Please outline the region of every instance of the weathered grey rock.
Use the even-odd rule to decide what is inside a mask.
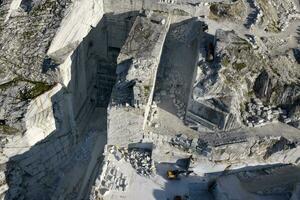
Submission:
[[[213,163],[246,163],[250,165],[261,163],[299,163],[299,140],[289,136],[299,133],[285,124],[277,123],[277,119],[295,127],[299,128],[299,63],[297,48],[297,18],[299,14],[299,3],[290,0],[276,1],[268,5],[261,1],[225,1],[217,2],[194,0],[54,0],[0,0],[0,199],[85,199],[102,161],[102,150],[106,142],[106,119],[108,143],[116,146],[111,153],[115,158],[116,163],[109,163],[109,159],[105,160],[102,176],[97,179],[92,199],[103,198],[104,193],[130,199],[147,197],[137,193],[134,197],[125,195],[132,193],[132,182],[127,180],[135,176],[126,176],[131,169],[145,182],[153,181],[147,177],[155,174],[152,157],[149,152],[131,151],[130,153],[119,147],[146,139],[155,141],[156,152],[164,145],[168,148],[176,148],[180,154],[194,154]],[[163,132],[173,120],[162,121],[157,114],[168,97],[176,110],[165,115],[175,115],[200,132],[187,136],[183,133],[172,139],[181,125],[175,124],[172,131]],[[186,69],[176,71],[177,63],[187,57],[195,68],[188,78],[181,78]],[[158,68],[166,64],[177,73],[164,72],[160,80],[156,78]],[[162,79],[167,79],[169,87],[154,95],[154,89]],[[106,108],[109,103],[107,121],[106,111],[97,113],[105,119],[99,122],[94,115],[97,106]],[[249,133],[239,132],[243,120],[250,126],[256,126]],[[163,46],[166,50],[164,62],[160,61]],[[224,187],[220,187],[221,196],[228,193]],[[260,98],[248,104],[254,95]],[[292,197],[297,199],[297,186]],[[277,125],[282,128],[281,132],[273,128]],[[168,55],[170,45],[174,56]],[[202,133],[201,130],[214,132],[210,134]],[[265,195],[266,191],[254,191]],[[256,196],[240,196],[245,199]],[[169,45],[164,45],[167,36]],[[277,192],[272,187],[269,193]],[[192,54],[196,55],[183,56],[179,54]],[[246,29],[239,26],[246,23]],[[226,20],[217,17],[222,15]],[[285,131],[294,133],[289,135]]]
[[[168,15],[163,15],[162,18],[166,20],[166,24],[157,23],[152,21],[152,17],[155,17],[159,13],[152,13],[151,16],[146,17],[138,16],[122,49],[118,58],[117,75],[118,75],[116,84],[112,92],[109,114],[108,144],[126,145],[130,142],[139,142],[142,137],[142,133],[148,119],[153,97],[157,70],[162,50],[163,45],[169,26],[169,20]],[[138,105],[136,108],[126,106],[126,104],[130,104],[131,106]],[[128,138],[132,138],[132,140],[128,140]]]
[[[271,97],[272,89],[274,85],[273,83],[272,85],[272,78],[264,69],[264,71],[260,73],[258,77],[256,78],[253,89],[255,93],[256,96],[261,99],[265,101],[266,101]]]

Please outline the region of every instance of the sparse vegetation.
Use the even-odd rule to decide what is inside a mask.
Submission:
[[[147,85],[145,86],[144,87],[144,94],[147,98],[150,94],[150,87],[151,86]]]
[[[282,30],[281,29],[278,22],[277,22],[273,20],[267,25],[266,29],[267,31],[272,32],[278,33]]]
[[[174,9],[173,11],[173,15],[187,16],[190,14],[185,11],[180,9]]]
[[[248,66],[244,63],[239,63],[235,62],[234,64],[233,62],[233,68],[238,71],[240,71]]]
[[[34,87],[30,90],[25,92],[21,92],[20,95],[21,99],[24,100],[33,99],[49,90],[53,87],[53,86],[46,83],[40,82],[30,82],[34,84]]]
[[[24,92],[20,92],[20,99],[23,100],[33,99],[49,90],[53,87],[53,85],[46,83],[37,81],[33,81],[25,79],[21,77],[18,77],[8,82],[1,85],[0,86],[0,90],[6,90],[6,89],[17,85],[19,81],[20,83],[21,81],[33,84],[33,88],[28,91]]]
[[[6,83],[0,85],[0,90],[4,90],[15,85],[16,85],[16,83],[21,79],[18,78],[17,78],[13,79],[13,80]]]
[[[30,15],[35,16],[41,15],[39,14],[42,12],[48,10],[55,10],[56,6],[57,8],[57,2],[55,1],[49,0],[44,3],[42,4],[37,5],[39,6],[33,7],[33,8],[30,13]]]
[[[259,5],[262,10],[264,14],[262,18],[262,23],[265,27],[266,25],[266,30],[272,32],[279,32],[281,31],[278,18],[278,14],[276,10],[272,4],[270,4],[268,0],[257,0],[258,5]]]
[[[225,18],[237,19],[240,20],[244,17],[245,9],[246,9],[244,4],[242,0],[239,0],[235,2],[230,4],[222,3],[212,3],[210,7],[210,13],[209,18],[215,20],[221,20]]]
[[[11,127],[7,125],[0,125],[0,134],[12,135],[18,132],[18,129]]]
[[[252,48],[251,44],[249,42],[242,38],[239,38],[235,41],[231,43],[237,46],[237,48],[235,49],[242,50],[246,50],[250,51]]]
[[[249,90],[247,94],[247,98],[249,98],[249,99],[255,95],[254,91],[253,90]]]
[[[224,56],[221,61],[221,65],[225,67],[226,67],[230,64],[230,60],[228,56]]]
[[[29,40],[33,38],[34,38],[34,37],[36,33],[36,32],[32,30],[28,30],[28,31],[23,32],[23,37],[25,40]]]

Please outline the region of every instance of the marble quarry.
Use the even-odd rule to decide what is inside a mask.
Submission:
[[[300,196],[300,68],[299,60],[300,42],[300,4],[297,0],[66,0],[0,0],[0,200],[117,200],[122,199],[173,200],[245,200],[299,200]]]

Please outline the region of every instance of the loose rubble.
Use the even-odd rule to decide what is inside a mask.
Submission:
[[[300,200],[300,63],[299,59],[300,23],[300,4],[298,0],[129,0],[0,0],[0,195],[0,199],[89,199],[93,200],[136,199],[192,199],[196,200],[205,199],[227,200],[232,199],[285,199]]]
[[[246,112],[243,113],[243,117],[245,121],[246,126],[251,127],[263,126],[269,123],[276,123],[280,121],[280,122],[288,124],[294,124],[292,123],[299,121],[298,117],[288,117],[291,116],[286,109],[280,107],[272,106],[264,106],[262,102],[259,99],[255,98],[250,102],[246,104]]]
[[[151,153],[150,152],[139,149],[133,149],[129,151],[129,161],[134,169],[136,169],[136,170],[139,175],[146,176],[150,176],[152,173],[153,168],[152,165]]]

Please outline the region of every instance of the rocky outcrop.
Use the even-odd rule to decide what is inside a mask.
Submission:
[[[262,72],[261,72],[257,78],[256,78],[253,89],[255,93],[256,97],[257,97],[265,101],[269,99],[270,99],[272,91],[272,79],[269,74],[265,71],[264,71]],[[274,83],[273,84],[274,86]]]
[[[284,22],[297,11],[289,0],[268,5],[258,0],[255,9],[265,12],[262,23],[253,23],[253,29],[237,28],[244,18],[245,0],[232,3],[205,3],[199,0],[57,0],[0,0],[0,197],[10,199],[86,199],[103,158],[102,151],[106,142],[106,119],[107,125],[108,144],[118,148],[134,142],[159,141],[154,147],[157,152],[166,147],[173,160],[174,153],[187,156],[187,152],[221,168],[231,165],[283,163],[299,164],[299,139],[295,136],[299,131],[279,123],[281,128],[269,126],[258,129],[238,129],[243,126],[241,117],[245,107],[254,96],[261,99],[267,115],[274,110],[270,105],[287,112],[280,115],[279,120],[299,128],[299,76],[297,52],[288,48],[285,55],[273,50],[267,57],[272,38],[283,35],[267,35],[269,42],[262,37],[268,31],[276,32],[284,29]],[[137,180],[150,185],[151,193],[157,199],[162,199],[162,195],[153,194],[152,188],[163,188],[154,184],[150,176],[164,177],[153,169],[160,165],[157,161],[163,161],[163,154],[152,157],[151,152],[129,151],[130,162],[118,158],[118,154],[106,154],[103,172],[97,180],[94,198],[102,197],[107,191],[113,190],[121,193],[128,190],[130,199],[136,195],[129,191],[141,182],[132,183],[128,180]],[[173,70],[177,62],[185,59],[190,61],[181,63],[183,70],[168,76],[170,91],[160,91],[161,96],[172,95],[171,100],[176,108],[175,114],[183,121],[199,132],[188,129],[193,137],[182,135],[174,137],[177,127],[176,123],[171,131],[163,132],[170,122],[166,120],[160,124],[151,124],[155,114],[158,118],[158,106],[159,97],[154,95],[155,88],[158,84],[157,73],[159,67],[166,64]],[[239,180],[229,177],[245,195],[239,197],[256,199],[256,195],[247,197],[249,188],[239,187]],[[227,189],[220,178],[220,199],[227,195]],[[187,78],[181,79],[181,75],[186,69],[183,63],[193,67]],[[236,31],[224,31],[219,29],[214,33],[214,27],[226,28],[231,27]],[[153,128],[158,128],[163,125],[160,134],[152,133]],[[163,46],[165,50],[166,63],[161,62]],[[170,35],[170,42],[165,46],[166,34]],[[174,48],[170,57],[168,47]],[[297,187],[292,197],[297,198]],[[105,112],[108,104],[108,121]],[[209,23],[206,27],[201,21]],[[227,18],[221,21],[218,17]],[[206,134],[203,130],[213,133]]]
[[[229,31],[217,30],[214,43],[212,48],[214,49],[214,62],[208,62],[200,55],[199,65],[196,70],[197,77],[195,77],[191,100],[189,103],[186,119],[193,126],[198,126],[199,131],[204,129],[200,127],[208,128],[210,130],[230,130],[241,126],[240,111],[240,105],[243,101],[244,97],[248,91],[248,82],[242,77],[248,77],[247,73],[255,73],[255,70],[259,69],[259,63],[253,63],[252,58],[247,58],[248,55],[256,55],[253,50],[250,43],[243,39],[238,37],[233,31]],[[248,67],[255,68],[253,71],[245,69]],[[228,58],[235,58],[231,60]],[[251,63],[245,63],[249,61]]]
[[[91,0],[93,1],[85,0],[79,0],[81,1],[76,1],[72,4],[70,8],[70,12],[66,15],[61,23],[60,27],[57,31],[55,36],[52,41],[50,46],[47,52],[47,54],[53,58],[58,61],[64,61],[67,56],[79,45],[82,40],[89,32],[92,28],[96,27],[98,23],[102,18],[104,13],[103,6],[103,0]]]
[[[260,8],[261,9],[263,14],[262,15],[261,20],[259,25],[263,27],[266,30],[272,32],[276,32],[280,31],[284,29],[288,23],[288,18],[292,15],[296,14],[297,12],[297,2],[292,0],[290,1],[281,1],[277,0],[272,3],[269,3],[263,0],[257,0],[257,3]]]
[[[210,13],[209,17],[212,19],[219,20],[221,20],[219,21],[227,19],[234,20],[241,20],[245,18],[246,17],[245,15],[247,8],[244,1],[239,0],[237,1],[233,1],[229,3],[228,2],[216,3],[212,3],[210,6]]]
[[[3,182],[7,187],[1,191],[10,199],[36,199],[39,195],[49,199],[51,191],[58,191],[56,186],[66,184],[62,181],[54,182],[49,178],[61,174],[61,170],[71,161],[70,159],[74,156],[72,150],[77,149],[76,145],[86,138],[84,131],[87,122],[82,119],[88,119],[95,106],[95,101],[90,100],[95,94],[94,80],[90,74],[95,74],[97,62],[93,65],[89,64],[90,71],[86,70],[88,61],[85,56],[90,56],[87,50],[91,41],[85,40],[83,43],[82,39],[88,34],[91,28],[88,24],[83,30],[81,24],[77,21],[74,12],[82,12],[81,18],[89,17],[90,12],[82,11],[91,5],[86,2],[78,1],[68,8],[70,2],[62,1],[43,1],[29,2],[21,1],[21,8],[13,11],[4,24],[7,29],[3,30],[1,48],[2,46],[0,63],[3,68],[2,74],[9,70],[8,76],[1,83],[1,117],[1,133],[2,139],[1,144],[1,165],[6,166],[1,169],[5,175]],[[68,45],[69,43],[76,44],[71,50],[67,52],[67,57],[54,57],[55,61],[46,54],[49,49],[53,50],[64,49],[64,45]],[[69,27],[77,24],[82,33],[71,38],[65,38],[58,29],[73,31]],[[103,15],[103,11],[97,9],[98,21],[92,23],[96,25]],[[66,17],[64,13],[66,10],[70,11]],[[52,185],[50,189],[46,189],[48,184]],[[81,62],[73,62],[79,58]],[[75,182],[68,186],[74,187]],[[58,38],[53,41],[51,45],[52,38]],[[14,34],[14,39],[10,36]]]
[[[293,122],[292,123],[293,126],[297,128],[300,128],[300,122],[299,124],[300,120],[299,121],[300,117],[300,106],[299,104],[295,104],[297,105],[294,105],[291,109],[289,113],[289,117],[291,118]]]
[[[271,126],[263,128],[262,133],[252,133],[248,130],[233,131],[229,133],[223,132],[201,136],[198,138],[191,138],[181,134],[169,139],[169,144],[177,148],[203,156],[216,163],[227,163],[233,164],[242,163],[246,164],[255,163],[259,163],[263,164],[277,162],[299,164],[299,160],[296,158],[299,156],[298,149],[299,137],[292,138],[287,134],[279,133],[280,129],[276,128],[271,128],[280,136],[275,136],[269,133]],[[294,133],[299,131],[293,128],[287,128]]]
[[[150,12],[143,16],[138,17],[135,22],[123,47],[118,58],[117,75],[117,79],[116,84],[112,92],[111,102],[109,106],[108,117],[109,117],[108,132],[108,143],[111,144],[126,145],[128,142],[127,138],[133,138],[132,142],[138,142],[142,136],[144,127],[147,121],[152,101],[155,84],[157,70],[164,42],[170,23],[168,16],[158,15],[154,12]]]

